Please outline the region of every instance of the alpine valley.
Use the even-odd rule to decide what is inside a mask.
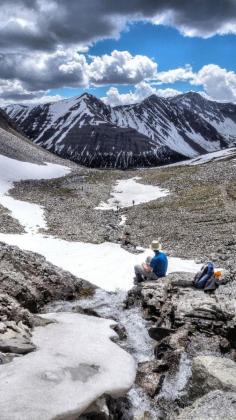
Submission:
[[[86,93],[80,96],[41,105],[10,105],[5,108],[7,114],[20,131],[35,143],[62,157],[90,167],[116,168],[123,169],[145,166],[152,166],[180,161],[233,146],[236,142],[236,105],[231,103],[221,103],[209,100],[196,92],[189,92],[170,98],[165,98],[153,95],[139,103],[113,107],[107,105],[96,97]]]

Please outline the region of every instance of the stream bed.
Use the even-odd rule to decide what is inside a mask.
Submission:
[[[112,319],[117,323],[118,333],[119,336],[115,342],[132,355],[136,361],[137,367],[139,363],[149,362],[154,360],[154,349],[155,341],[149,337],[148,330],[152,325],[150,321],[146,321],[143,317],[141,307],[135,306],[126,310],[124,303],[128,292],[123,291],[109,292],[102,289],[97,289],[95,295],[90,298],[70,302],[66,301],[58,301],[46,306],[43,311],[50,312],[79,312],[83,309],[86,314]],[[151,398],[141,387],[134,384],[128,394],[129,410],[124,405],[124,416],[120,419],[124,420],[131,419],[139,420],[144,419],[146,420],[163,419],[162,413],[158,409],[158,399],[165,400],[168,404],[181,397],[184,388],[191,374],[191,364],[185,352],[181,358],[179,371],[174,375],[167,375],[164,381],[161,392],[158,396]]]

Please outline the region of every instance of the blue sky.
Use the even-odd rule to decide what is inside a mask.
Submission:
[[[89,49],[87,53],[88,61],[90,56],[101,56],[105,54],[110,54],[115,50],[123,51],[127,50],[133,55],[143,55],[147,56],[157,63],[159,72],[167,71],[171,69],[180,68],[190,65],[194,72],[198,72],[203,66],[210,64],[215,64],[229,71],[236,71],[236,36],[232,34],[228,35],[216,35],[209,38],[193,37],[189,37],[182,34],[176,29],[167,26],[155,25],[148,23],[140,22],[131,24],[123,31],[117,39],[102,40],[95,43]],[[79,95],[86,91],[99,97],[104,97],[108,89],[113,86],[117,87],[120,93],[127,93],[134,90],[133,84],[127,84],[123,85],[119,84],[110,84],[101,87],[79,88],[63,88],[50,90],[50,95],[61,95],[65,97]],[[164,89],[170,88],[185,92],[192,90],[197,91],[202,90],[197,86],[192,85],[187,81],[177,81],[173,83],[164,83],[159,85],[159,88]]]
[[[113,105],[138,102],[152,93],[166,97],[192,90],[200,92],[210,99],[221,101],[236,102],[236,1],[228,0],[180,0],[176,1],[170,0],[108,0],[71,0],[67,2],[60,0],[42,0],[38,1],[20,0],[9,0],[1,0],[0,7],[0,56],[0,103],[5,104],[14,102],[29,103],[47,102],[70,96],[75,96],[87,91],[101,98],[108,104]]]

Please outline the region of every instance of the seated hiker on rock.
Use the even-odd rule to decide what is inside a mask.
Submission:
[[[222,270],[220,269],[216,269],[214,268],[214,264],[211,262],[206,263],[208,264],[203,265],[203,266],[200,271],[196,275],[194,279],[193,284],[196,288],[200,289],[204,289],[205,292],[208,292],[216,290],[222,282],[221,280],[222,274]]]
[[[168,260],[166,254],[163,252],[161,252],[161,245],[158,241],[154,240],[150,246],[153,251],[155,255],[152,257],[147,257],[146,261],[141,265],[137,265],[134,267],[135,275],[135,282],[139,283],[146,280],[157,280],[158,278],[166,276],[167,269],[168,265]]]

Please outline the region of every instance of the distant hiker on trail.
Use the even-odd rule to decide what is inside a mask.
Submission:
[[[124,246],[131,245],[131,237],[130,233],[127,229],[125,230],[124,231],[121,239],[123,247]]]
[[[147,280],[157,280],[158,278],[165,277],[167,272],[168,264],[168,260],[166,254],[163,252],[161,252],[161,245],[158,240],[153,240],[150,248],[154,251],[155,255],[152,257],[147,257],[146,262],[141,265],[137,265],[134,267],[135,275],[135,281],[138,283]]]
[[[199,289],[204,289],[205,292],[211,292],[215,290],[219,287],[220,284],[224,283],[222,280],[222,270],[220,269],[216,269],[214,268],[214,264],[211,262],[206,263],[208,264],[203,265],[203,266],[200,271],[196,274],[193,283],[194,287],[198,288]]]

